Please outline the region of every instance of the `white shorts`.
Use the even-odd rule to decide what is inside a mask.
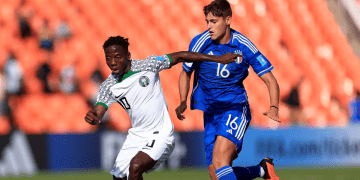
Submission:
[[[164,137],[157,134],[145,139],[136,138],[133,136],[128,135],[115,161],[114,167],[110,173],[118,178],[122,178],[126,176],[129,177],[129,170],[130,162],[135,155],[140,151],[141,151],[149,155],[157,163],[149,170],[145,172],[147,173],[155,169],[170,156],[175,146],[175,139],[173,135]]]

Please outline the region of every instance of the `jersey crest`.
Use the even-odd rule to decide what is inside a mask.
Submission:
[[[241,50],[235,50],[234,54],[244,55],[243,54]],[[238,64],[240,64],[242,61],[242,57],[237,57],[236,62]]]
[[[143,87],[145,87],[149,85],[150,81],[148,77],[146,76],[141,76],[139,79],[139,84]]]

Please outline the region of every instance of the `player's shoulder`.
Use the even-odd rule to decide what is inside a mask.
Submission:
[[[116,75],[115,75],[111,73],[103,82],[101,85],[101,89],[105,89],[103,88],[107,89],[116,84],[118,76],[117,78]]]
[[[133,70],[133,67],[138,65],[138,64],[143,62],[145,59],[132,59],[130,60],[131,66],[131,70]]]
[[[194,52],[198,52],[201,47],[212,42],[209,32],[209,30],[204,31],[203,33],[199,34],[192,39],[189,47],[189,50]]]
[[[162,62],[169,62],[170,64],[171,59],[170,55],[166,54],[162,55],[159,55],[161,56],[155,55],[151,55],[147,57],[143,60],[144,59],[138,59],[136,60],[132,59],[131,62],[131,69],[134,71],[140,71],[143,66],[147,66],[146,67],[158,64]]]
[[[257,48],[246,36],[239,32],[233,29],[231,29],[232,34],[233,38],[232,40],[234,44],[235,44],[241,48],[241,49],[245,48],[251,50],[254,54],[258,52],[258,50]]]
[[[239,32],[233,29],[231,29],[231,32],[233,36],[233,41],[237,42],[242,44],[247,41],[251,42],[246,36]]]
[[[152,56],[148,56],[147,58],[143,59],[132,59],[130,60],[131,66],[131,70],[135,72],[138,71],[140,71],[141,67],[145,64],[149,62],[146,62],[150,60]]]
[[[205,30],[205,31],[195,36],[192,40],[192,41],[196,41],[204,38],[208,36],[210,37],[209,30]]]
[[[148,56],[145,60],[154,60],[161,61],[168,60],[169,59],[169,55],[168,54],[165,54],[161,55],[152,55]]]

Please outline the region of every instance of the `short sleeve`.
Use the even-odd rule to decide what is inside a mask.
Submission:
[[[115,101],[112,96],[112,91],[111,93],[110,89],[116,82],[115,78],[111,75],[101,84],[97,98],[97,102],[96,102],[95,106],[97,105],[101,105],[108,109],[110,105],[114,103]]]
[[[273,68],[272,64],[269,61],[266,57],[259,52],[257,52],[253,57],[249,59],[249,62],[255,72],[258,76],[261,76],[266,73],[271,71]]]
[[[164,69],[169,69],[172,65],[172,60],[170,55],[166,55],[158,56],[153,55],[148,57],[144,60],[132,60],[132,70],[135,71],[147,71],[158,72]]]
[[[193,71],[195,66],[194,63],[184,62],[182,66],[183,70],[188,73],[192,72]]]
[[[239,43],[241,47],[243,58],[245,60],[250,64],[257,75],[260,76],[272,70],[273,68],[272,64],[267,59],[248,38],[239,33],[234,33],[234,39],[236,39]]]
[[[193,38],[191,42],[190,43],[188,51],[191,52],[195,52],[202,53],[204,49],[209,43],[210,37],[210,35],[207,29],[204,33],[200,34]],[[188,73],[192,72],[197,67],[197,63],[188,62],[184,62],[182,66],[183,70],[187,72]]]

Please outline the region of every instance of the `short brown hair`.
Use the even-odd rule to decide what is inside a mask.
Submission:
[[[204,13],[206,17],[210,12],[215,16],[219,17],[223,17],[232,16],[232,12],[231,7],[228,1],[226,0],[214,0],[208,5],[204,7]]]

